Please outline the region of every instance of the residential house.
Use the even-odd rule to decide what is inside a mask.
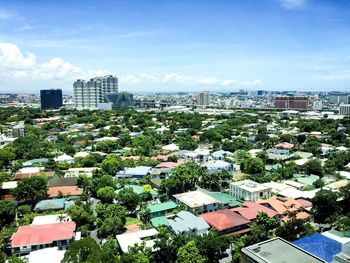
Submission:
[[[48,190],[48,195],[50,198],[65,197],[76,197],[80,196],[83,192],[83,189],[76,186],[58,186],[56,187],[49,187]]]
[[[246,219],[240,215],[234,212],[229,209],[225,209],[223,210],[215,211],[202,214],[199,216],[202,218],[212,227],[221,233],[225,234],[232,233],[241,234],[246,233],[250,231],[250,226],[249,228],[250,221]]]
[[[269,217],[278,219],[278,213],[275,211],[271,209],[257,203],[255,202],[247,201],[243,203],[241,207],[238,207],[230,209],[231,211],[236,213],[243,217],[244,218],[251,221],[254,221],[259,213],[262,212],[266,213]]]
[[[232,154],[233,153],[229,151],[220,150],[213,152],[211,155],[214,160],[223,160],[228,156]]]
[[[167,220],[168,227],[170,231],[177,235],[177,234],[190,233],[194,233],[199,235],[206,234],[208,231],[210,227],[205,221],[202,217],[197,217],[191,213],[187,211],[180,211],[176,216],[175,218]]]
[[[221,160],[212,160],[214,161],[210,161],[204,164],[207,168],[208,169],[208,173],[211,174],[216,173],[222,171],[227,171],[228,173],[232,173],[234,168],[232,163]]]
[[[281,216],[283,221],[287,221],[290,219],[289,216],[290,213],[295,213],[297,218],[303,220],[307,220],[310,218],[310,214],[304,209],[303,204],[292,198],[285,198],[274,196],[273,196],[268,199],[258,199],[257,203],[274,210],[275,211]]]
[[[136,232],[120,234],[116,236],[116,238],[123,253],[128,253],[129,249],[135,245],[139,245],[143,242],[145,243],[145,247],[150,248],[154,251],[154,242],[153,238],[158,234],[157,230],[153,228],[150,229],[137,231]]]
[[[262,184],[249,180],[244,180],[242,181],[234,182],[230,183],[230,194],[236,198],[241,199],[247,201],[255,201],[261,198],[267,198],[271,197],[271,188],[268,187]]]
[[[167,216],[171,214],[178,205],[174,202],[173,201],[170,201],[166,202],[155,204],[148,205],[147,208],[149,209],[150,213],[150,217],[151,219],[156,217],[163,216]]]
[[[36,250],[44,248],[51,247],[55,246],[61,249],[65,249],[74,239],[74,232],[76,228],[76,223],[71,221],[69,222],[63,222],[51,224],[45,224],[24,226],[20,226],[16,232],[12,236],[10,242],[10,248],[12,253],[20,255],[24,255]]]
[[[92,177],[94,171],[99,170],[102,168],[94,167],[81,167],[79,168],[70,168],[66,171],[64,176],[67,177],[79,177],[79,175],[86,175],[88,177]]]
[[[174,198],[176,198],[176,202],[184,204],[188,207],[191,212],[195,214],[199,214],[207,212],[215,211],[219,209],[220,201],[201,191],[196,191],[186,192],[184,193],[173,195]]]
[[[117,178],[128,178],[139,179],[144,177],[149,174],[149,173],[152,168],[147,166],[140,166],[131,168],[126,168],[123,170],[118,172],[116,175]]]

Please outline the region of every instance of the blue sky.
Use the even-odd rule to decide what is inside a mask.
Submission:
[[[72,82],[77,78],[87,78],[105,74],[114,74],[120,78],[120,89],[132,92],[147,91],[197,91],[201,90],[224,91],[233,91],[241,89],[296,90],[350,90],[350,1],[346,0],[174,0],[73,1],[34,1],[0,0],[0,92],[37,92],[42,88],[61,88],[67,93],[72,90]]]

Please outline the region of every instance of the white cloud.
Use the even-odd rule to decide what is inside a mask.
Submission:
[[[287,9],[300,9],[304,7],[306,3],[306,0],[277,0],[281,3],[282,7],[286,8]]]
[[[230,79],[224,79],[216,77],[211,76],[207,77],[200,77],[196,76],[184,75],[177,73],[169,73],[161,75],[155,75],[143,73],[133,75],[131,74],[120,77],[121,86],[135,86],[141,84],[147,84],[152,85],[156,84],[160,86],[162,85],[167,86],[195,86],[220,87],[240,87],[238,86],[251,87],[260,86],[264,84],[261,80],[245,81],[241,81]]]
[[[142,73],[121,75],[116,72],[111,72],[104,70],[84,70],[58,57],[55,57],[43,63],[39,63],[35,55],[31,53],[22,51],[15,45],[11,43],[0,43],[0,76],[3,81],[3,85],[10,83],[14,86],[23,86],[23,84],[30,87],[40,87],[44,86],[55,87],[70,87],[75,79],[89,79],[96,76],[101,76],[109,74],[115,74],[119,77],[121,89],[128,88],[138,88],[143,87],[156,88],[171,88],[175,89],[187,87],[227,88],[236,87],[253,87],[262,85],[262,80],[257,80],[241,81],[230,79],[225,79],[212,76],[197,76],[185,75],[177,73],[157,74]]]

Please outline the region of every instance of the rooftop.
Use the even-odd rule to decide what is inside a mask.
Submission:
[[[174,197],[188,206],[192,208],[195,208],[200,207],[204,205],[214,204],[215,203],[219,203],[220,201],[203,192],[197,190],[197,191],[186,192],[184,193],[174,195]]]
[[[207,192],[207,194],[216,199],[220,201],[222,204],[227,205],[230,207],[235,207],[240,206],[242,202],[230,195],[230,194],[218,192]]]
[[[269,190],[270,188],[262,184],[260,184],[251,180],[242,180],[244,181],[233,182],[230,184],[236,186],[247,191],[252,192],[256,192],[260,191]]]
[[[36,225],[22,226],[18,228],[17,232],[12,235],[11,242],[11,247],[16,247],[29,245],[46,244],[50,244],[56,240],[65,240],[73,238],[76,225],[74,222],[63,222],[59,223],[51,224]]]
[[[249,224],[251,222],[240,215],[234,212],[229,209],[223,209],[225,210],[221,210],[213,212],[205,213],[201,215],[200,215],[209,225],[213,227],[219,231],[223,231],[236,227]]]
[[[288,242],[283,239],[278,237],[276,238],[261,242],[242,249],[242,253],[252,259],[258,263],[303,263],[324,263],[327,262],[311,254]]]
[[[63,209],[65,205],[63,197],[59,199],[53,199],[43,200],[37,203],[35,206],[34,210],[48,210],[59,209]]]
[[[161,212],[159,211],[164,211],[176,208],[177,206],[177,204],[175,202],[171,201],[168,202],[165,202],[157,204],[149,205],[146,207],[151,210],[149,211],[152,213]]]
[[[172,231],[176,234],[193,231],[198,230],[205,230],[209,229],[209,226],[202,217],[198,217],[187,211],[180,211],[177,215],[177,217],[173,219],[169,219],[167,222],[170,227],[171,227]]]
[[[143,230],[131,233],[127,233],[118,235],[116,237],[118,241],[120,247],[123,252],[126,253],[128,252],[129,248],[137,244],[140,244],[143,240],[144,239],[150,237],[155,236],[159,233],[158,232],[157,230],[152,228],[152,229]],[[152,240],[148,240],[145,245],[148,247],[153,248],[154,244]]]

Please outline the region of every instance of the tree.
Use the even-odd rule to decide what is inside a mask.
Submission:
[[[193,237],[195,241],[197,247],[201,255],[208,259],[208,262],[218,262],[220,258],[220,255],[229,248],[229,240],[226,236],[222,235],[215,231],[211,231],[207,234],[205,234],[201,236],[197,235]]]
[[[95,220],[95,218],[92,212],[87,205],[73,205],[67,209],[67,212],[68,214],[75,223],[79,226],[87,225],[91,226]]]
[[[340,203],[337,201],[338,197],[338,193],[333,192],[330,190],[325,190],[321,189],[323,190],[318,191],[312,201],[313,206],[311,211],[314,217],[315,222],[321,223],[325,223],[331,216],[334,216],[339,214],[341,210]]]
[[[21,179],[18,183],[18,185],[14,192],[15,195],[17,200],[29,203],[33,205],[38,201],[45,198],[47,195],[48,188],[47,183],[47,178],[43,175],[38,175],[40,176],[35,176],[27,178]]]
[[[293,241],[299,238],[313,234],[315,231],[312,226],[308,223],[303,222],[301,219],[297,219],[295,215],[296,214],[292,215],[289,215],[289,220],[281,225],[276,229],[276,235],[283,238],[284,239],[289,241]]]
[[[139,196],[135,193],[131,187],[127,187],[120,190],[117,195],[117,200],[123,205],[131,212],[135,211],[140,201],[140,200]]]
[[[16,205],[13,201],[7,200],[3,200],[1,201],[0,202],[0,227],[4,226],[8,224],[12,223],[15,218],[16,212]]]
[[[93,178],[92,182],[93,188],[94,193],[97,194],[98,190],[105,187],[112,187],[114,188],[116,184],[114,178],[108,175],[104,174],[102,176]]]
[[[118,157],[117,157],[113,154],[111,154],[107,156],[102,163],[101,167],[108,175],[115,176],[117,172],[122,170],[124,168],[122,160]]]
[[[122,221],[119,217],[109,217],[100,222],[99,220],[99,225],[100,225],[97,232],[99,237],[102,238],[113,237],[121,233],[122,230],[124,225]]]
[[[10,163],[10,161],[15,159],[16,157],[16,156],[13,152],[8,149],[4,148],[5,149],[0,149],[0,167],[4,167]]]
[[[313,186],[316,188],[322,188],[325,184],[323,180],[321,179],[319,179],[313,182]]]
[[[62,263],[100,263],[102,262],[101,257],[101,249],[94,239],[90,237],[85,238],[78,241],[74,241],[69,247],[65,253],[63,258]]]
[[[102,251],[102,262],[107,263],[114,263],[117,261],[117,257],[119,249],[119,246],[117,241],[113,238],[108,238],[106,242],[102,245],[101,249]]]
[[[101,188],[97,191],[97,198],[101,200],[102,203],[113,203],[114,200],[116,196],[116,194],[113,188],[109,186]]]
[[[323,169],[321,161],[318,159],[314,159],[310,160],[303,165],[303,168],[307,174],[310,174],[322,176],[324,175],[324,169]]]
[[[259,158],[248,158],[241,163],[241,168],[243,172],[250,174],[258,174],[262,173],[265,169],[265,166],[263,161]]]
[[[176,263],[204,263],[206,259],[200,254],[198,249],[196,246],[195,242],[192,240],[180,247],[177,253],[177,258]]]

